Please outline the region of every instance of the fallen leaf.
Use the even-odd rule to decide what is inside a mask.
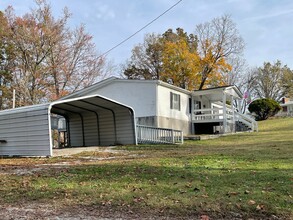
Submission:
[[[257,203],[253,200],[249,200],[248,203],[249,205],[253,205]]]
[[[264,205],[260,205],[260,204],[256,206],[256,208],[258,211],[263,210],[264,210]]]
[[[237,192],[229,192],[225,195],[230,196],[235,195],[233,196],[240,194]]]

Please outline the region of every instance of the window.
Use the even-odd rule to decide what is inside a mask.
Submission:
[[[170,108],[173,109],[181,111],[180,110],[180,95],[178,94],[172,93],[171,91],[170,96]]]

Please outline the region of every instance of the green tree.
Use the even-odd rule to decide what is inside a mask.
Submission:
[[[262,98],[263,99],[258,99],[254,101],[249,105],[248,109],[250,112],[255,114],[256,118],[256,120],[265,120],[272,116],[273,116],[281,110],[279,103],[272,99]]]

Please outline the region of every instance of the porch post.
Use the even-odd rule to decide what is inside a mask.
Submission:
[[[226,133],[227,131],[227,121],[226,106],[226,94],[227,93],[223,92],[223,128],[224,132],[222,133]]]
[[[191,97],[191,134],[195,134],[194,123],[194,115],[195,117],[194,108],[195,110],[194,105],[194,98],[192,94]]]
[[[231,131],[235,133],[236,131],[236,125],[235,114],[234,103],[233,105],[234,101],[234,97],[232,95],[231,98],[231,106],[233,117],[233,125],[232,126],[234,127],[232,128],[233,130]]]

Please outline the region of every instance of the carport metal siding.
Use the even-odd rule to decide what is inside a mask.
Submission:
[[[130,138],[132,137],[133,138],[133,134],[132,132],[135,131],[135,127],[131,127],[134,126],[134,121],[133,112],[127,109],[118,109],[114,111],[116,116],[116,125],[117,137],[116,144],[121,144],[129,142],[129,143],[134,141]]]
[[[26,107],[23,111],[15,110],[11,110],[11,113],[7,110],[6,114],[0,114],[0,139],[5,141],[8,143],[0,143],[0,155],[5,155],[9,156],[12,155],[19,156],[23,155],[32,156],[44,156],[51,155],[50,144],[50,135],[48,115],[48,105],[42,105],[44,106],[33,108]]]

